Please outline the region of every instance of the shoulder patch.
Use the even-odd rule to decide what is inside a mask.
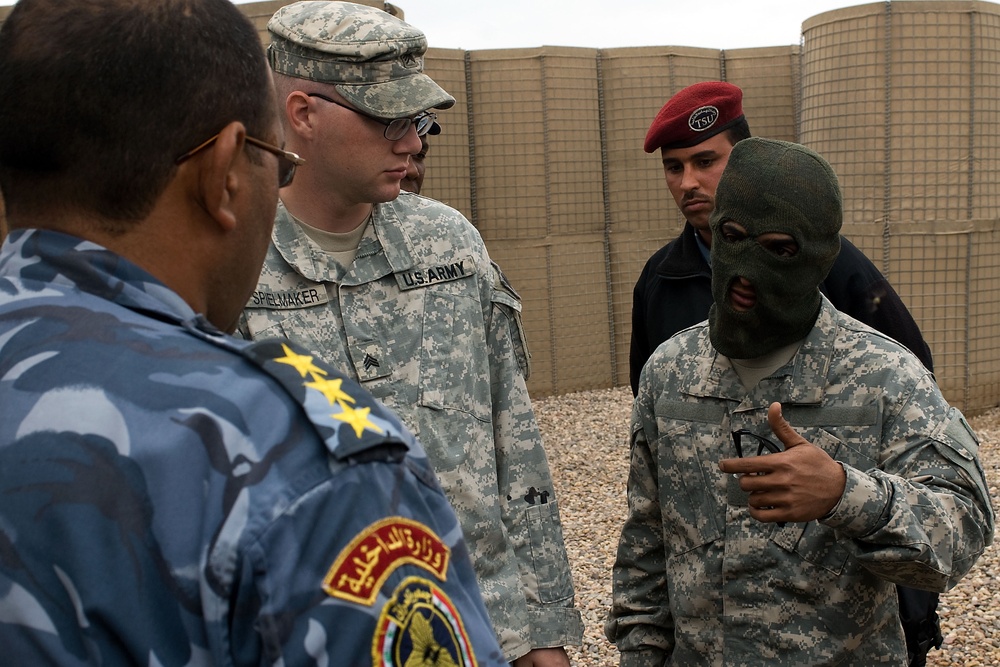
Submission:
[[[510,334],[516,358],[522,374],[526,380],[530,377],[531,369],[530,361],[531,357],[521,318],[521,302],[519,296],[499,266],[495,261],[491,261],[493,273],[493,287],[491,299],[496,304],[506,313],[510,324]]]
[[[433,584],[417,577],[409,577],[399,585],[383,608],[377,623],[372,645],[372,665],[378,667],[421,665],[435,665],[443,667],[475,667],[476,662],[466,630],[457,609],[444,592]]]
[[[387,518],[370,525],[350,542],[339,554],[323,581],[323,590],[330,596],[348,601],[371,606],[377,597],[383,584],[390,574],[404,564],[414,565],[431,573],[441,580],[445,580],[450,554],[450,550],[437,535],[426,526],[413,520],[397,516]]]

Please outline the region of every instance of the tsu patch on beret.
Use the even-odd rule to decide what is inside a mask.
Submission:
[[[455,99],[423,72],[427,41],[423,31],[379,9],[348,2],[313,0],[293,3],[278,10],[266,24],[273,40],[268,49],[269,62],[276,73],[333,85],[339,94],[362,111],[381,118],[389,119],[411,116],[432,108],[445,109],[454,105]]]
[[[662,148],[684,148],[696,145],[727,129],[744,118],[742,106],[742,90],[737,86],[721,81],[709,81],[694,84],[683,89],[670,98],[657,114],[647,133],[644,144],[644,152],[651,153]]]

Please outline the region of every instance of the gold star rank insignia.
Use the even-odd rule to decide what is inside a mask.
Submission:
[[[334,380],[319,379],[313,382],[305,383],[305,386],[317,390],[325,396],[331,405],[337,404],[339,402],[354,403],[355,399],[341,389],[343,380],[339,378]]]
[[[286,344],[282,343],[282,347],[286,356],[274,359],[277,362],[289,365],[296,369],[303,378],[308,374],[315,376],[325,376],[327,372],[312,364],[313,357],[308,355],[300,355],[291,350]]]
[[[341,413],[332,415],[333,418],[347,423],[355,430],[356,437],[360,438],[366,429],[370,429],[379,434],[385,433],[367,418],[371,408],[363,408],[355,409],[341,403],[343,410]]]

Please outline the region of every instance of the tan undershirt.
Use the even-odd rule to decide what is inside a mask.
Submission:
[[[352,265],[361,240],[372,218],[370,214],[363,223],[353,230],[344,233],[332,232],[315,228],[292,216],[293,220],[298,224],[306,235],[323,251],[330,256],[342,267],[346,269]]]
[[[757,358],[747,359],[739,359],[729,358],[739,376],[742,383],[748,391],[753,389],[758,382],[786,364],[793,358],[803,341],[799,340],[789,345],[784,346],[766,355]]]

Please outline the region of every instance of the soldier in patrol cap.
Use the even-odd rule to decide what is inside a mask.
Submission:
[[[637,393],[641,370],[657,347],[674,334],[707,318],[712,301],[710,255],[713,234],[708,221],[714,208],[716,188],[733,146],[751,133],[743,108],[743,92],[739,87],[724,81],[704,81],[680,90],[664,104],[650,125],[643,145],[646,153],[659,153],[667,187],[686,222],[681,234],[650,257],[634,287],[630,355],[630,378],[633,394]],[[864,254],[843,236],[839,255],[820,289],[836,308],[904,344],[933,372],[932,354],[912,316],[889,282]],[[922,667],[929,648],[941,645],[936,594],[900,587],[903,623],[912,667]]]
[[[994,514],[978,453],[978,440],[959,411],[946,403],[931,373],[902,345],[835,309],[818,288],[840,251],[841,197],[836,177],[826,160],[803,145],[749,137],[734,145],[718,187],[711,219],[713,304],[707,321],[678,333],[658,348],[644,369],[632,415],[628,516],[622,530],[613,575],[613,600],[605,635],[619,647],[622,667],[821,665],[907,665],[895,583],[933,591],[947,591],[966,574],[993,539]]]
[[[272,40],[268,51],[284,116],[287,146],[307,160],[291,185],[282,189],[272,237],[258,285],[244,311],[238,330],[251,340],[281,334],[294,338],[343,370],[397,412],[420,439],[458,515],[494,627],[507,660],[519,665],[569,665],[564,645],[582,642],[582,631],[559,519],[559,505],[526,387],[528,357],[520,320],[520,299],[494,265],[476,229],[457,211],[437,201],[399,191],[411,157],[421,149],[421,137],[435,125],[435,110],[451,107],[455,100],[422,71],[427,41],[422,31],[378,9],[348,2],[296,2],[277,11],[267,25]]]
[[[506,665],[490,623],[457,521],[418,442],[393,415],[353,381],[283,338],[251,343],[228,336],[256,282],[272,226],[279,186],[289,184],[303,160],[284,149],[272,80],[255,28],[229,0],[19,0],[0,31],[0,179],[12,230],[0,250],[0,601],[0,646],[7,665],[373,665],[434,664]]]

